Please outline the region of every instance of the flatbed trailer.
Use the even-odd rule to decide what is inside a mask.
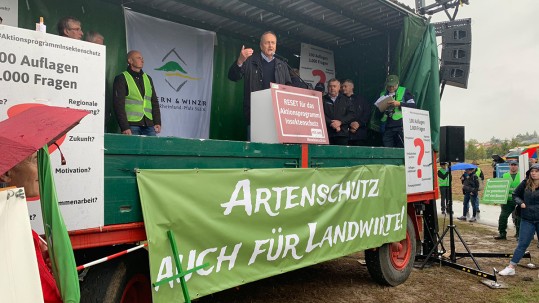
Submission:
[[[287,57],[290,65],[299,66],[298,54],[302,41],[334,51],[336,75],[339,79],[352,79],[361,93],[372,102],[378,97],[388,72],[399,75],[402,83],[414,94],[418,108],[429,111],[432,143],[435,152],[438,146],[440,104],[438,55],[433,28],[425,18],[416,14],[412,9],[393,0],[355,0],[346,4],[336,1],[301,0],[297,1],[282,0],[268,2],[248,0],[196,1],[177,0],[149,1],[84,0],[66,1],[19,0],[19,27],[34,29],[36,20],[43,16],[52,30],[54,21],[71,14],[81,18],[83,31],[94,30],[104,35],[107,48],[105,104],[104,167],[104,226],[69,232],[79,265],[135,245],[146,239],[135,169],[209,169],[232,168],[258,169],[273,168],[312,168],[345,167],[360,165],[405,165],[404,149],[382,147],[379,133],[372,127],[370,141],[376,147],[350,147],[294,144],[270,144],[245,142],[245,126],[241,112],[243,95],[242,83],[235,84],[226,78],[229,66],[237,57],[242,43],[256,48],[260,34],[269,29],[277,32],[280,55]],[[145,137],[120,135],[112,110],[112,85],[114,76],[125,70],[127,47],[124,8],[181,24],[216,32],[214,60],[211,115],[209,140],[165,137]],[[367,264],[374,281],[389,285],[397,285],[404,282],[410,274],[415,255],[420,251],[428,251],[434,246],[432,232],[437,230],[434,202],[438,195],[435,177],[432,191],[407,195],[407,237],[398,243],[389,243],[366,251]],[[138,297],[140,302],[151,301],[147,251],[140,250],[135,253],[92,267],[82,272],[81,292],[82,302],[130,302],[129,297]]]

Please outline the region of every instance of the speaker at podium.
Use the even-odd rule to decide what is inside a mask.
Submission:
[[[322,102],[322,95],[319,91],[310,90],[279,84],[272,83],[269,89],[258,91],[251,93],[251,141],[265,143],[294,143],[317,144],[329,144]]]

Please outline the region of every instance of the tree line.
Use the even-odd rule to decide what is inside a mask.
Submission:
[[[519,134],[511,139],[507,139],[503,140],[493,137],[492,137],[488,143],[480,144],[478,140],[472,139],[466,142],[465,151],[467,161],[468,160],[472,160],[491,159],[491,155],[496,154],[502,156],[508,153],[510,149],[518,147],[526,146],[532,143],[527,142],[534,141],[539,142],[539,137],[536,130],[532,134],[528,133],[524,134]]]

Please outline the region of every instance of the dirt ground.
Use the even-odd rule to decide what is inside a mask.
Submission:
[[[415,302],[539,302],[539,280],[538,276],[539,270],[517,267],[517,275],[509,277],[498,276],[498,280],[508,288],[492,289],[481,283],[483,279],[456,269],[436,264],[432,264],[424,269],[414,268],[410,277],[405,283],[396,287],[381,286],[371,280],[366,266],[359,264],[363,259],[363,253],[355,254],[245,285],[201,298],[194,302],[225,302],[229,303],[284,302],[397,302],[402,303]],[[516,239],[511,237],[504,241],[497,241],[492,238],[497,232],[496,227],[488,226],[477,223],[461,222],[456,220],[457,229],[472,252],[512,253],[517,243]],[[510,258],[476,258],[482,270],[492,274],[494,269],[501,270],[508,264]],[[539,249],[535,239],[529,247],[532,259],[522,259],[521,264],[535,263],[539,269]],[[481,166],[487,178],[492,177],[492,169],[489,162]],[[456,261],[460,264],[475,268],[471,258],[464,258]],[[457,238],[455,252],[467,252]],[[444,242],[448,257],[450,248],[448,235]],[[440,218],[440,228],[444,229],[449,223]],[[460,172],[455,172],[454,179],[459,180]],[[461,190],[454,185],[455,195]]]
[[[424,269],[414,268],[410,277],[405,283],[395,287],[381,286],[371,280],[366,266],[357,261],[363,260],[363,252],[252,283],[202,298],[194,302],[238,302],[362,302],[451,302],[539,302],[538,270],[521,267],[517,267],[517,275],[510,277],[498,276],[498,281],[507,285],[507,289],[492,289],[481,283],[483,279],[456,269],[436,264]],[[457,222],[457,229],[472,252],[489,252],[512,253],[518,241],[512,237],[505,241],[497,241],[492,238],[496,232],[496,228],[475,223]],[[476,258],[482,270],[492,274],[494,268],[501,270],[509,263],[509,258]],[[539,269],[537,241],[535,239],[529,248],[532,258],[531,262],[536,262]],[[475,268],[470,258],[464,258],[456,261],[460,264]],[[462,244],[457,239],[455,252],[466,252]],[[445,247],[449,254],[449,236],[445,236]],[[531,263],[529,259],[522,259],[521,264]],[[447,223],[440,220],[440,227],[446,227]]]

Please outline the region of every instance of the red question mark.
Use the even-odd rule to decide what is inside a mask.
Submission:
[[[419,146],[420,150],[419,151],[417,162],[417,163],[420,168],[424,154],[424,141],[419,138],[415,138],[414,141],[414,146]],[[418,167],[417,174],[418,178],[421,178],[422,176],[422,170],[419,168]]]
[[[313,70],[312,73],[313,76],[318,76],[319,78],[319,83],[324,83],[325,85],[326,80],[326,76],[324,72],[321,70]]]

